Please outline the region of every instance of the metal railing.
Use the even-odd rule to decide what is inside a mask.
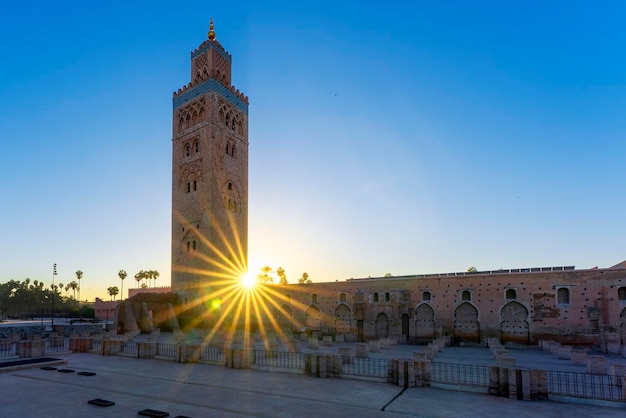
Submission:
[[[137,355],[137,345],[136,341],[132,340],[127,340],[129,341],[123,341],[121,347],[121,354],[130,355]]]
[[[597,399],[615,401],[624,401],[624,390],[621,376],[602,375],[582,373],[555,371],[548,371],[548,393],[556,395]]]
[[[348,361],[344,360],[341,373],[344,375],[362,376],[369,377],[387,377],[387,359],[371,358],[359,358],[351,357]]]
[[[200,354],[200,359],[204,361],[210,361],[225,362],[225,356],[223,347],[203,345]]]
[[[260,366],[282,368],[304,370],[305,366],[305,354],[303,353],[282,352],[278,351],[260,350],[252,350],[252,358],[253,364]]]
[[[489,367],[487,366],[462,364],[444,363],[433,362],[431,365],[431,382],[436,383],[456,385],[489,387]]]
[[[157,346],[157,355],[163,357],[172,358],[176,358],[177,356],[177,344],[173,343],[158,343]]]
[[[45,340],[45,353],[53,353],[64,352],[69,351],[69,338],[58,338],[54,338]]]
[[[16,346],[17,346],[15,342],[0,342],[0,357],[13,357],[17,355]]]

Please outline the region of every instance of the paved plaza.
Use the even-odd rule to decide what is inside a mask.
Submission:
[[[236,370],[209,364],[184,364],[162,359],[139,359],[123,356],[104,356],[88,353],[69,353],[53,356],[68,362],[55,367],[70,369],[75,373],[60,373],[56,370],[42,370],[40,365],[18,370],[0,372],[1,391],[0,416],[39,417],[121,417],[138,416],[138,411],[146,409],[168,412],[169,416],[208,417],[403,417],[499,417],[509,415],[517,417],[623,417],[626,410],[621,408],[542,401],[518,401],[489,395],[430,388],[411,388],[406,390],[388,383],[340,378],[324,379],[299,374],[250,370]],[[438,357],[438,361],[480,364],[490,362],[488,349],[447,347]],[[536,349],[511,350],[520,364],[565,366],[565,362]],[[407,355],[420,347],[396,346],[387,355]],[[91,399],[102,399],[116,402],[114,406],[104,407],[87,404]],[[93,376],[78,375],[82,371],[93,372]],[[611,361],[626,360],[616,356]]]

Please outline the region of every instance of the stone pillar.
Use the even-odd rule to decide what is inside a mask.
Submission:
[[[322,355],[317,355],[318,369],[317,377],[325,378],[328,377],[327,368],[327,360],[326,356]]]
[[[157,354],[157,343],[152,341],[148,342],[137,342],[137,359],[147,359],[154,358]]]
[[[346,347],[340,347],[339,350],[339,356],[341,357],[343,365],[344,364],[351,364],[351,358],[354,357],[353,351],[352,348]]]
[[[499,372],[499,367],[495,366],[489,366],[489,394],[494,395],[500,395]]]
[[[355,357],[358,358],[368,358],[368,352],[369,354],[368,346],[369,348],[368,343],[356,343],[356,348]]]
[[[116,339],[110,339],[108,340],[103,340],[101,343],[101,350],[102,350],[101,354],[106,356],[111,355],[116,355],[120,353],[122,349],[122,340]]]
[[[522,400],[522,387],[521,370],[513,369],[508,369],[508,378],[509,398],[513,399]]]
[[[587,356],[587,373],[592,374],[607,374],[607,368],[606,361],[605,357],[601,356]]]
[[[397,359],[398,376],[397,385],[401,387],[407,388],[408,386],[408,369],[406,373],[405,372],[405,367],[406,361],[401,359]]]
[[[75,337],[69,339],[69,347],[70,351],[77,352],[85,352],[92,349],[92,338]]]
[[[621,388],[623,377],[626,376],[626,365],[617,364],[613,364],[610,368],[611,381],[613,385],[615,385]]]
[[[45,340],[27,340],[25,341],[20,341],[16,343],[16,351],[17,355],[21,358],[25,358],[42,357],[45,355]]]
[[[251,359],[252,351],[244,349],[242,346],[225,346],[226,367],[236,369],[250,369],[252,363]]]
[[[548,400],[548,379],[546,370],[529,370],[530,388],[530,400]]]
[[[578,348],[573,348],[571,352],[570,353],[570,359],[573,365],[586,365],[587,363],[587,354],[586,349]]]
[[[201,356],[201,351],[202,347],[198,344],[179,344],[178,347],[177,358],[177,362],[182,363],[195,363],[199,361]]]
[[[498,376],[499,388],[498,392],[500,396],[507,397],[509,397],[509,373],[508,369],[503,367],[499,367],[498,370],[499,375]]]

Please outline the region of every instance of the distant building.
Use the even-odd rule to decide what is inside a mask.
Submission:
[[[116,309],[120,301],[105,301],[97,297],[96,297],[94,305],[94,313],[95,319],[106,321],[113,321],[115,316]]]
[[[572,267],[553,267],[357,279],[339,282],[270,286],[261,307],[268,310],[256,318],[269,331],[337,335],[357,341],[387,337],[416,341],[446,335],[460,342],[483,342],[488,338],[497,338],[504,342],[529,344],[545,338],[576,344],[595,344],[616,353],[626,345],[626,261],[610,268],[577,270]],[[232,283],[247,266],[248,190],[248,98],[231,85],[232,56],[217,42],[212,21],[207,39],[191,53],[191,82],[173,94],[172,171],[172,289],[183,309],[178,310],[179,317],[186,315],[191,319],[180,323],[200,327],[219,323],[228,326],[237,319],[237,309],[229,309],[242,301],[225,292],[218,301],[212,300],[215,289]],[[231,315],[223,322],[221,315]]]

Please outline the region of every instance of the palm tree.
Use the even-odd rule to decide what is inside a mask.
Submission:
[[[152,271],[153,275],[153,279],[154,283],[153,282],[153,287],[155,287],[156,281],[156,280],[160,275],[160,273],[158,271],[154,270]]]
[[[279,267],[276,271],[277,276],[278,274],[279,280],[279,284],[283,285],[284,284],[288,284],[287,278],[286,277],[285,270],[281,267]]]
[[[125,270],[120,270],[118,273],[118,275],[121,281],[121,289],[120,293],[122,300],[123,298],[123,282],[124,280],[127,276],[127,274]]]
[[[147,283],[146,287],[149,287],[150,285],[150,281],[152,280],[153,276],[153,270],[148,270],[144,273],[146,273],[146,277]]]
[[[81,280],[83,276],[83,272],[81,270],[77,270],[75,273],[78,280],[78,300],[80,300],[80,280]]]
[[[110,295],[112,299],[119,293],[119,288],[118,290],[117,286],[112,286],[107,289],[108,294]]]
[[[79,286],[77,282],[75,281],[71,281],[67,286],[68,289],[72,289],[73,290],[73,294],[75,300],[76,298],[76,290],[79,289]]]
[[[138,289],[139,287],[139,283],[145,278],[145,274],[144,270],[140,270],[140,272],[136,273],[134,277],[137,282]]]

